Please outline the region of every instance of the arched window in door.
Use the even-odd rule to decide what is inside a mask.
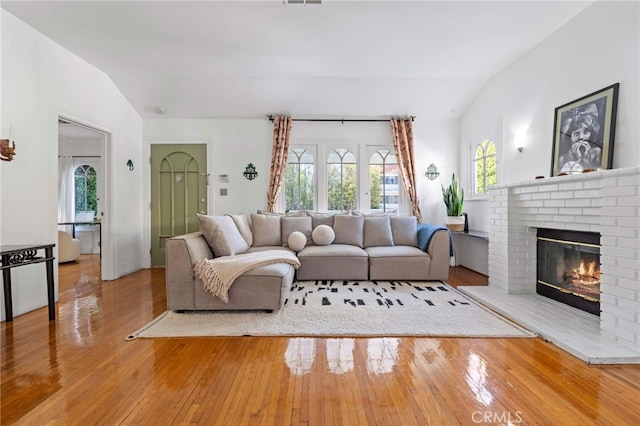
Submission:
[[[76,168],[74,172],[74,187],[75,211],[90,211],[97,212],[97,174],[95,169],[89,165],[85,164]]]

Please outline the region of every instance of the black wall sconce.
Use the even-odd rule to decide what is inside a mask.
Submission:
[[[243,173],[244,177],[249,180],[253,180],[254,179],[258,176],[258,172],[256,171],[255,166],[251,163],[249,163],[246,167],[244,172]]]
[[[426,173],[425,171],[425,176],[430,180],[435,180],[440,174],[437,169],[437,168],[434,163],[431,163],[428,167]]]
[[[126,164],[128,167],[130,171],[133,171],[134,170],[134,166],[132,161],[133,160],[129,159]]]

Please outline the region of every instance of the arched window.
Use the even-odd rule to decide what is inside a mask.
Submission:
[[[75,208],[75,212],[84,211],[97,211],[97,175],[96,171],[92,166],[84,164],[76,168],[74,172],[74,186]]]
[[[474,174],[475,178],[474,189],[474,194],[483,194],[487,193],[489,187],[497,183],[497,171],[496,146],[494,142],[488,139],[483,141],[477,146],[474,157]]]
[[[315,206],[315,195],[314,156],[307,149],[301,148],[292,148],[289,153],[285,174],[284,190],[285,196],[285,211],[314,210]]]
[[[370,211],[382,212],[397,211],[399,207],[399,192],[400,194],[399,170],[394,152],[386,149],[380,149],[373,154],[370,158],[369,165],[369,181],[370,185],[369,192],[370,205],[369,207]]]
[[[339,148],[329,153],[327,163],[327,206],[329,211],[344,211],[357,209],[357,187],[356,156],[348,149]]]

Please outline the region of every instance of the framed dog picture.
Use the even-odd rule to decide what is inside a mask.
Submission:
[[[560,174],[574,174],[599,169],[610,169],[612,164],[619,82],[600,90],[555,108],[551,176],[556,176]]]

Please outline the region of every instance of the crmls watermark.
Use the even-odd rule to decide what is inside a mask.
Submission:
[[[506,411],[501,412],[495,411],[474,411],[471,417],[473,422],[479,424],[477,423],[493,424],[491,423],[510,424],[518,424],[523,422],[521,411],[512,412]]]

